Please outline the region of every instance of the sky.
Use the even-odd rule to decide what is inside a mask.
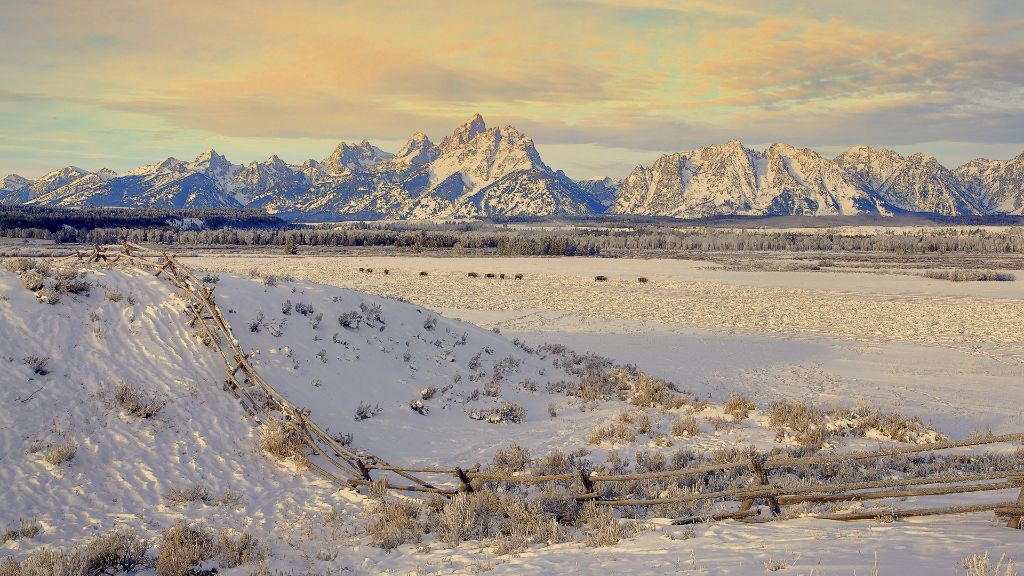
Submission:
[[[238,164],[277,155],[292,163],[325,158],[339,142],[368,139],[385,150],[396,151],[411,134],[422,131],[437,142],[477,111],[492,125],[514,125],[533,138],[546,163],[575,177],[624,176],[638,163],[650,164],[660,155],[738,138],[754,149],[782,141],[832,156],[855,144],[883,146],[905,153],[926,151],[951,168],[976,157],[1011,158],[1024,149],[1024,1],[885,1],[571,0],[461,1],[317,0],[295,1],[0,0],[0,174],[17,173],[32,179],[63,165],[120,170],[173,156],[189,160],[211,146]]]

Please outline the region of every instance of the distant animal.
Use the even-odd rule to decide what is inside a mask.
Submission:
[[[389,269],[384,269],[383,272],[386,275],[390,274],[389,273]]]
[[[366,271],[368,273],[372,273],[374,269],[372,268],[367,268]]]
[[[362,267],[361,267],[357,269],[359,270],[357,271],[361,272],[365,272],[365,269]]]
[[[606,281],[609,279],[605,276],[603,275],[599,275],[594,277],[595,281]]]
[[[524,276],[522,273],[516,273],[514,277],[515,280],[522,280]]]
[[[493,273],[486,273],[485,276],[487,278],[494,278],[497,276]]]
[[[424,271],[422,271],[418,274],[421,276],[428,276],[428,272]]]
[[[644,284],[642,283],[646,283],[649,281],[648,278],[644,277],[638,277],[638,282]]]
[[[468,277],[473,278],[475,278],[479,277],[479,274],[475,272],[469,272],[468,275]]]
[[[506,277],[507,276],[503,273],[502,273],[500,274],[499,275],[500,279],[505,279]]]

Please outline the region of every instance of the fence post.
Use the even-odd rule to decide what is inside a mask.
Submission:
[[[1024,475],[1014,475],[1008,477],[1008,481],[1017,485],[1022,486],[1016,501],[1017,509],[1024,508]],[[1018,513],[1010,516],[1007,522],[1007,527],[1018,529],[1024,528],[1024,516]]]
[[[455,467],[455,473],[461,483],[459,490],[465,492],[474,492],[470,479],[464,470],[460,467]]]
[[[582,467],[578,468],[578,473],[580,480],[583,485],[585,490],[585,494],[589,494],[595,492],[594,484],[590,477],[589,473]]]
[[[764,486],[770,486],[766,472],[763,467],[761,460],[757,455],[751,456],[751,467],[759,483]],[[773,495],[770,495],[765,498],[769,505],[773,516],[780,516],[782,513],[780,505],[777,498]],[[753,503],[752,499],[749,503],[745,500],[741,506],[741,510],[748,510]],[[743,504],[747,507],[742,508]]]

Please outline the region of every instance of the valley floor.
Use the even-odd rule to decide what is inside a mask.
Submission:
[[[921,416],[955,437],[978,431],[1008,432],[1024,427],[1024,282],[951,282],[914,276],[830,271],[734,271],[703,261],[569,258],[467,258],[268,256],[256,257],[231,255],[184,259],[199,268],[245,273],[253,269],[409,300],[487,328],[496,328],[531,343],[560,342],[580,351],[590,350],[622,362],[633,363],[692,392],[720,400],[737,391],[765,402],[778,396],[824,404],[851,405],[863,401]],[[522,280],[483,278],[488,273],[525,276]],[[594,281],[597,274],[609,277],[605,282]]]

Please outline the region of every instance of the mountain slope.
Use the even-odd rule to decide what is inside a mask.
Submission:
[[[724,214],[750,214],[767,215],[790,214],[837,215],[879,212],[878,203],[861,189],[851,177],[829,160],[808,149],[800,149],[784,144],[774,144],[763,153],[745,148],[738,140],[723,144],[662,156],[650,167],[638,166],[624,181],[609,212],[681,217],[699,217]]]
[[[958,168],[954,172],[970,193],[979,199],[984,207],[991,212],[1024,215],[1024,152],[1015,158],[1008,160],[996,160],[976,159]]]

